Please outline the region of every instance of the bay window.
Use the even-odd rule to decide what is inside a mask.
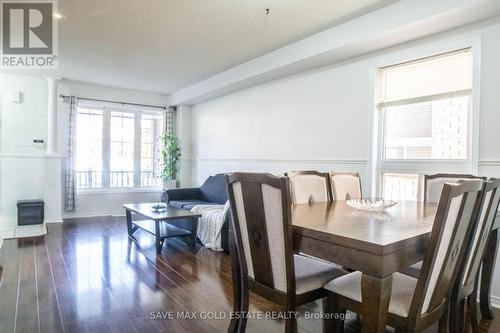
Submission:
[[[114,108],[82,105],[77,108],[76,135],[76,173],[77,187],[86,189],[99,188],[121,188],[156,187],[161,185],[160,172],[161,168],[159,139],[164,127],[164,112],[133,111]]]

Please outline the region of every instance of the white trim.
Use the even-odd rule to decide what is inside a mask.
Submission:
[[[367,173],[368,179],[366,187],[372,197],[376,197],[377,195],[378,182],[377,178],[378,160],[378,143],[380,139],[379,123],[379,112],[374,102],[372,112],[368,113],[370,114],[368,124],[372,126],[366,130],[370,133],[368,145],[370,154],[368,162],[368,168]],[[377,101],[376,93],[379,90],[377,76],[378,68],[370,64],[369,71],[370,82],[375,83],[370,85],[369,97],[369,101]]]
[[[77,190],[78,195],[88,195],[111,194],[116,194],[139,193],[154,193],[156,192],[161,193],[163,189],[161,187],[155,188],[148,187],[128,188],[111,188],[107,187],[105,188],[80,189]]]
[[[500,296],[498,296],[490,295],[491,305],[493,307],[497,309],[500,309]]]
[[[15,158],[24,159],[60,159],[63,157],[59,154],[14,154],[16,153],[11,154],[7,153],[8,154],[0,154],[0,158],[10,158],[17,159]]]
[[[67,215],[63,216],[63,220],[74,219],[86,218],[105,217],[119,217],[122,215],[116,215],[116,213],[104,212],[102,213],[97,213],[83,214]]]
[[[369,163],[369,161],[365,159],[354,159],[350,160],[346,159],[321,159],[317,160],[301,159],[259,159],[237,158],[192,158],[191,161],[196,162],[234,162],[257,163],[286,163],[309,164],[357,164],[364,165]]]
[[[479,160],[478,165],[481,166],[500,166],[500,159],[493,159],[489,160]]]
[[[45,218],[44,220],[44,224],[60,223],[64,223],[63,222],[62,216],[61,218],[51,219],[49,219]]]
[[[469,122],[470,130],[469,144],[470,154],[470,162],[469,169],[471,174],[478,174],[479,148],[480,115],[481,106],[480,108],[480,96],[481,66],[481,36],[474,36],[472,39],[473,71],[473,84],[472,89],[470,114],[473,122]]]

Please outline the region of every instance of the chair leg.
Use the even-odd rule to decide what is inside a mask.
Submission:
[[[245,285],[242,291],[242,298],[241,311],[244,315],[240,322],[239,329],[238,333],[244,333],[246,329],[247,321],[247,316],[249,308],[249,292],[248,287],[249,286]]]
[[[295,306],[287,306],[286,308],[287,314],[286,312],[285,327],[285,332],[288,333],[297,333],[297,321],[295,311]]]
[[[473,333],[478,333],[479,329],[478,317],[477,308],[477,291],[475,291],[468,297],[467,302],[467,306]]]
[[[333,293],[328,292],[326,299],[324,297],[323,304],[323,310],[324,314],[323,325],[323,333],[329,333],[333,332],[334,328],[333,318],[334,308],[334,298]]]
[[[449,331],[450,314],[450,310],[448,306],[447,307],[446,305],[443,313],[439,321],[438,329],[438,333],[448,333]]]
[[[344,323],[346,316],[346,310],[341,308],[336,304],[335,299],[335,294],[330,292],[329,292],[324,302],[324,316],[323,333],[342,332],[344,331]]]
[[[464,314],[464,300],[458,300],[458,296],[452,296],[450,302],[448,311],[449,324],[448,328],[450,332],[454,333],[458,333],[462,332],[463,328]]]

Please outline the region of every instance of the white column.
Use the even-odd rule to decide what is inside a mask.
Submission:
[[[48,88],[47,131],[46,151],[44,179],[43,199],[45,203],[45,223],[58,222],[62,222],[62,179],[61,175],[62,169],[61,157],[57,151],[57,128],[58,114],[57,110],[58,106],[58,85],[61,79],[57,77],[47,77]]]
[[[60,78],[54,77],[47,77],[48,87],[48,102],[47,125],[47,131],[46,154],[57,154],[57,115],[58,85],[60,81]]]
[[[178,177],[181,187],[187,187],[194,185],[192,179],[192,134],[192,128],[191,118],[192,110],[191,106],[182,105],[177,107],[176,116],[176,134],[179,139],[181,151],[181,156],[180,160]]]

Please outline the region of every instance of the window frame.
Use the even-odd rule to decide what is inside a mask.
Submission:
[[[480,35],[465,39],[425,45],[393,53],[376,59],[371,67],[373,112],[372,116],[371,157],[369,161],[371,196],[378,197],[383,194],[383,173],[418,174],[419,179],[418,192],[418,200],[423,200],[423,174],[445,172],[478,174],[479,132],[480,100],[481,48],[481,40]],[[463,49],[471,49],[473,62],[472,75],[472,91],[470,97],[470,105],[468,117],[467,159],[385,159],[384,152],[385,118],[383,112],[378,106],[378,96],[379,90],[378,73],[381,68],[453,52]]]
[[[136,107],[118,106],[105,104],[81,102],[77,107],[77,113],[79,107],[86,108],[91,107],[97,109],[102,110],[103,114],[102,145],[102,160],[103,166],[102,175],[102,187],[97,187],[85,188],[77,187],[78,193],[87,194],[109,193],[146,192],[151,192],[162,191],[163,185],[144,186],[140,185],[141,181],[141,161],[142,139],[142,115],[161,116],[161,123],[164,128],[166,117],[166,110],[154,110],[146,108],[144,109],[139,109]],[[133,183],[133,187],[110,187],[110,157],[111,139],[110,135],[111,131],[111,112],[116,112],[129,113],[133,114],[134,120],[134,134]]]

